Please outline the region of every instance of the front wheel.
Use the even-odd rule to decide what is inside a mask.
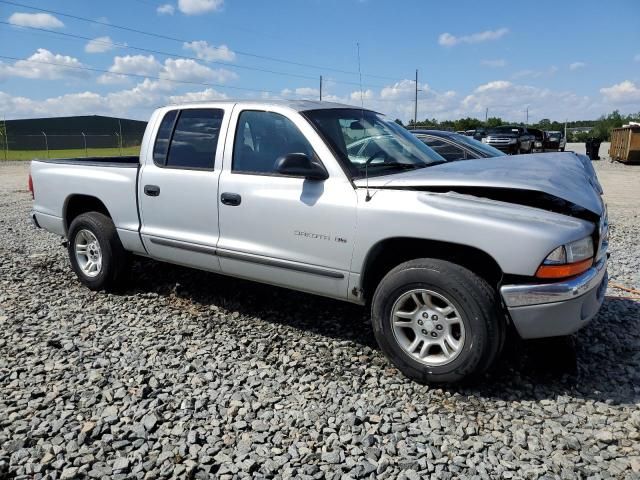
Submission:
[[[107,290],[115,287],[126,265],[126,252],[121,243],[113,222],[108,216],[98,212],[88,212],[80,215],[74,219],[69,228],[69,236],[68,251],[72,268],[81,282],[92,290]]]
[[[503,346],[505,333],[505,322],[501,317],[496,293],[487,282],[463,267],[446,261],[433,259],[419,259],[403,263],[389,272],[380,283],[374,295],[372,306],[372,318],[374,333],[383,352],[405,375],[421,383],[452,383],[484,372],[493,364]]]

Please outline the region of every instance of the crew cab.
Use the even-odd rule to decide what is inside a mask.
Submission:
[[[488,129],[486,137],[482,138],[481,141],[490,145],[508,154],[517,154],[532,153],[534,148],[535,136],[529,132],[527,128],[522,126],[501,126]]]
[[[524,339],[568,335],[585,325],[600,309],[607,283],[607,214],[600,193],[579,158],[567,152],[449,162],[402,127],[371,110],[331,103],[304,101],[221,101],[162,107],[153,113],[141,144],[140,158],[33,160],[29,181],[34,197],[32,220],[37,225],[66,239],[71,266],[81,283],[94,290],[117,288],[132,254],[370,306],[374,334],[384,354],[407,376],[421,382],[454,382],[486,371],[502,350],[507,328],[513,327]],[[369,138],[366,154],[348,146]]]

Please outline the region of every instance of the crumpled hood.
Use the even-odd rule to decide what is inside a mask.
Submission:
[[[541,192],[557,197],[586,209],[598,215],[602,214],[603,204],[599,193],[594,185],[594,181],[578,156],[570,152],[555,152],[479,159],[451,162],[407,172],[369,178],[369,187],[374,188],[391,188],[408,189],[412,188],[479,187]],[[354,183],[359,187],[364,187],[367,183],[362,177]]]

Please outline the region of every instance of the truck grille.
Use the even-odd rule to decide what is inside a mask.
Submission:
[[[487,136],[487,143],[488,143],[495,146],[496,145],[508,146],[513,139],[514,138],[504,137],[493,137],[489,136],[488,138]]]

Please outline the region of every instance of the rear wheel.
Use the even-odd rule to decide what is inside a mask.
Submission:
[[[386,275],[377,288],[372,302],[372,319],[375,336],[383,352],[405,375],[419,382],[451,383],[482,373],[492,365],[500,352],[504,341],[505,323],[500,314],[496,293],[485,281],[470,271],[456,264],[436,259],[418,259],[401,264]]]
[[[125,268],[127,255],[121,243],[112,220],[106,215],[96,212],[89,212],[80,215],[73,220],[69,229],[69,237],[68,251],[71,265],[79,280],[90,289],[95,290],[111,289],[115,286]]]

